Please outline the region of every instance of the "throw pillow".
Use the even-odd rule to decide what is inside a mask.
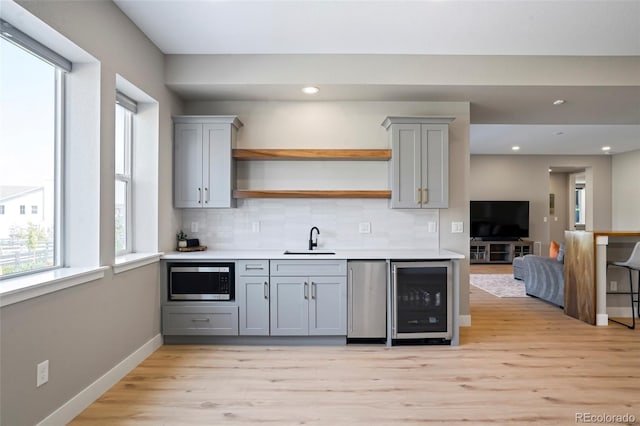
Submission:
[[[559,245],[557,242],[553,241],[551,241],[549,251],[549,257],[552,258],[556,258],[558,257],[559,249]]]
[[[564,261],[565,251],[565,247],[564,243],[561,243],[559,249],[558,254],[556,260],[561,263],[565,262]]]

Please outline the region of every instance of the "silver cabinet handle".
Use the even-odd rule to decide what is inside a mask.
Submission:
[[[210,322],[210,318],[194,318],[193,317],[192,322]]]
[[[207,187],[205,187],[204,190],[206,195],[205,202],[206,203],[208,203],[210,199],[209,192]]]
[[[317,297],[317,284],[311,281],[312,299],[316,299]]]
[[[201,188],[198,188],[198,203],[201,204],[202,198]]]
[[[304,298],[307,299],[308,299],[308,283],[306,282],[304,282]]]
[[[268,282],[266,280],[264,283],[264,298],[267,299],[269,298]]]
[[[264,268],[260,265],[253,266],[249,265],[246,265],[245,268],[245,270],[263,270]]]

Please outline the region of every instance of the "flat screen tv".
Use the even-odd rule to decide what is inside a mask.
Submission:
[[[520,240],[518,239],[529,237],[529,201],[470,201],[470,237],[482,240]]]

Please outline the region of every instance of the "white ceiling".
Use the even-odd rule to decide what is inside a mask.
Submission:
[[[460,55],[640,56],[640,0],[511,0],[507,1],[457,0],[252,0],[115,0],[116,5],[166,54],[223,54],[375,54]],[[458,86],[366,85],[354,84],[322,87],[318,100],[382,100],[471,101],[471,153],[511,154],[510,146],[517,140],[523,154],[599,154],[603,145],[611,145],[614,152],[619,153],[640,148],[640,83],[629,86],[576,86],[565,83],[538,87],[507,85],[496,87],[462,85]],[[179,84],[170,87],[186,100],[301,100],[296,84],[239,85]],[[559,92],[569,101],[561,109],[547,107]]]

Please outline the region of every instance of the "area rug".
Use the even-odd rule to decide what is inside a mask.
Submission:
[[[470,284],[480,289],[500,298],[513,297],[526,297],[524,282],[523,281],[515,280],[511,274],[470,274]]]

